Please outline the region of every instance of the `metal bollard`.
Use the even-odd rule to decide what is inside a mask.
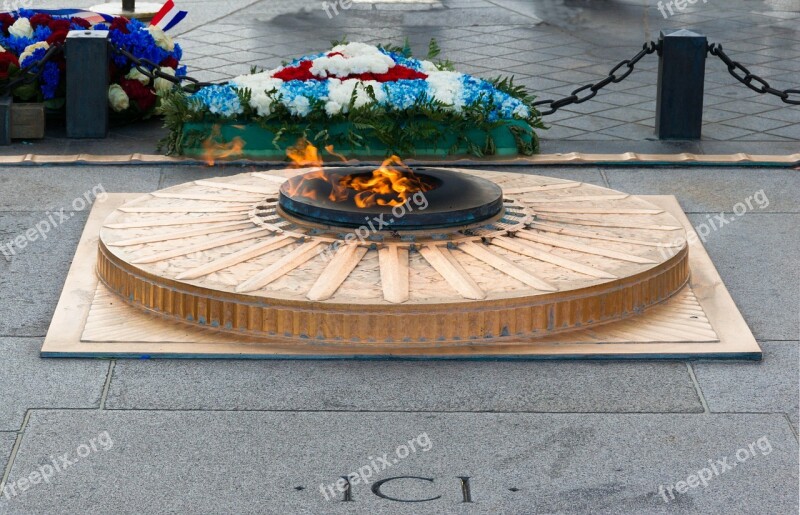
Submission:
[[[109,124],[108,115],[109,61],[108,31],[90,31],[80,30],[69,32],[66,40],[65,55],[67,63],[66,90],[66,113],[67,137],[72,138],[103,138],[107,137]]]
[[[661,139],[701,139],[703,104],[705,65],[707,50],[707,38],[703,35],[684,29],[661,31],[660,36],[661,49],[659,61],[655,133]]]
[[[0,96],[0,145],[6,146],[11,144],[11,113],[13,102],[13,97],[9,93],[9,95]]]

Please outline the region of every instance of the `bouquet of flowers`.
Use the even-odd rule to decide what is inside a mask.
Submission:
[[[481,129],[489,136],[482,145],[467,144],[470,153],[480,155],[493,153],[492,130],[505,125],[516,135],[520,153],[532,154],[538,147],[533,128],[543,128],[538,112],[532,106],[533,97],[510,79],[500,78],[488,81],[454,71],[450,62],[414,59],[408,47],[383,47],[354,42],[334,45],[330,51],[304,56],[276,69],[238,77],[226,84],[206,87],[193,94],[171,91],[165,97],[163,109],[174,135],[166,141],[169,152],[180,152],[183,141],[179,134],[186,123],[199,122],[218,124],[253,123],[272,128],[279,134],[294,133],[307,137],[317,146],[333,143],[331,131],[324,130],[309,135],[309,128],[323,127],[338,122],[350,122],[351,130],[336,136],[355,146],[368,132],[395,153],[413,153],[413,146],[422,140],[434,146],[441,140],[461,139],[465,132]],[[428,59],[434,58],[440,51],[433,40],[430,45]],[[510,120],[523,123],[509,124]]]
[[[13,13],[0,13],[0,89],[19,77],[22,71],[29,67],[28,74],[41,73],[35,82],[14,85],[11,92],[15,100],[44,102],[49,109],[61,109],[65,102],[65,77],[67,64],[63,52],[54,53],[46,63],[38,64],[51,47],[63,45],[70,30],[107,30],[112,45],[126,50],[138,58],[145,58],[159,64],[161,72],[179,76],[185,75],[185,68],[179,65],[182,54],[181,48],[160,28],[119,17],[93,24],[87,18],[78,16],[66,17],[22,9]],[[127,117],[147,116],[154,112],[159,93],[171,89],[172,83],[164,79],[151,80],[135,68],[128,58],[115,53],[109,63],[110,73],[109,103],[114,112]]]

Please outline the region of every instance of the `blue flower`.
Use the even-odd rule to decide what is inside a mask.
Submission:
[[[418,98],[426,96],[427,86],[427,82],[420,80],[397,80],[399,81],[385,83],[384,87],[387,97],[387,105],[396,110],[400,110],[407,109],[413,106]]]
[[[296,97],[303,96],[310,100],[319,99],[323,99],[328,97],[328,81],[309,80],[309,81],[294,80],[283,83],[280,92],[284,97],[287,103],[294,101]]]
[[[243,113],[243,109],[238,94],[231,86],[225,85],[213,85],[202,89],[190,97],[190,100],[199,100],[202,106],[206,108],[211,113],[226,117],[231,117]],[[196,109],[196,103],[192,101],[191,105]]]
[[[45,100],[47,100],[55,98],[56,92],[60,82],[60,76],[61,76],[59,68],[57,64],[51,61],[45,64],[42,76],[41,89]]]
[[[22,54],[26,47],[39,41],[25,37],[10,36],[4,37],[0,37],[0,44],[2,47],[18,56]]]
[[[41,25],[34,30],[34,38],[38,41],[46,41],[48,37],[52,34],[52,30],[48,27],[43,25]]]
[[[147,59],[157,64],[159,64],[172,54],[157,46],[154,39],[146,29],[145,25],[137,20],[131,20],[127,26],[130,32],[129,34],[125,34],[119,31],[112,31],[110,34],[111,43],[116,46],[121,47],[140,58]],[[113,58],[116,65],[122,68],[126,67],[129,63],[127,58],[119,54],[115,53]]]

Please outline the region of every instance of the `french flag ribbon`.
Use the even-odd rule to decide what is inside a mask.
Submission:
[[[162,7],[152,20],[151,25],[158,27],[165,31],[168,31],[182,21],[188,13],[185,11],[179,11],[172,0],[168,0]]]
[[[33,9],[32,12],[50,15],[54,17],[72,18],[74,17],[84,19],[93,25],[101,23],[110,22],[115,18],[113,16],[80,9]]]

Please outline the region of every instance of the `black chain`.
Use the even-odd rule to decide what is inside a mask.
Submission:
[[[50,46],[44,55],[40,60],[31,63],[19,70],[19,76],[0,87],[0,95],[6,95],[11,93],[16,88],[21,85],[27,84],[38,81],[44,72],[44,65],[57,55],[63,51],[63,47],[60,43]]]
[[[594,97],[599,90],[612,83],[619,83],[628,77],[634,70],[635,66],[644,56],[657,52],[660,46],[655,42],[651,41],[643,45],[642,49],[635,56],[630,59],[624,60],[611,69],[607,77],[595,83],[585,85],[574,90],[569,96],[556,100],[546,100],[534,102],[532,106],[548,105],[548,110],[540,112],[541,116],[549,115],[554,113],[559,109],[568,105],[582,103]],[[623,67],[627,68],[621,75],[617,76],[616,73]],[[579,95],[588,90],[588,92],[582,96]]]
[[[125,49],[109,43],[112,52],[119,54],[131,61],[135,69],[150,79],[151,83],[157,78],[163,79],[173,83],[181,87],[186,92],[193,93],[204,87],[212,85],[213,83],[202,82],[194,78],[187,76],[175,76],[160,71],[160,67],[157,63],[145,58],[139,58],[134,55]],[[182,82],[190,82],[191,84],[183,86]]]
[[[795,89],[779,90],[770,86],[766,80],[750,72],[745,66],[738,62],[732,60],[723,50],[722,45],[714,43],[708,45],[708,51],[711,55],[719,57],[727,67],[729,73],[740,82],[755,92],[762,94],[770,94],[778,97],[785,103],[793,105],[800,105],[800,89]],[[790,98],[790,95],[798,95],[798,98],[794,99]]]

